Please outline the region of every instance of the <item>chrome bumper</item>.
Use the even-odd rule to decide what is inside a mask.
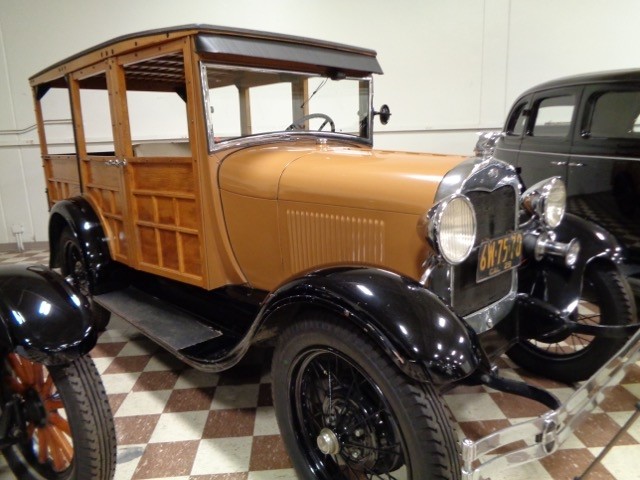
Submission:
[[[620,383],[629,367],[640,358],[640,331],[637,331],[620,351],[614,356],[577,390],[572,395],[569,399],[556,410],[549,411],[537,418],[502,429],[475,441],[464,439],[462,445],[462,455],[463,459],[462,480],[478,480],[483,477],[488,477],[497,472],[543,458],[555,452],[558,448],[587,417],[605,398],[608,391]],[[526,445],[500,455],[491,455],[496,448],[508,446],[513,443],[524,441]]]

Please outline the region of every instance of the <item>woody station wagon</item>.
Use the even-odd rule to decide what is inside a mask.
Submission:
[[[296,470],[302,478],[473,479],[553,453],[637,357],[635,306],[618,268],[620,252],[616,241],[604,230],[565,212],[565,187],[557,177],[544,180],[524,191],[515,169],[499,160],[373,150],[374,117],[386,124],[390,115],[388,107],[373,108],[373,76],[382,72],[374,51],[309,39],[251,31],[194,25],[133,34],[86,50],[31,77],[51,212],[49,229],[52,264],[92,299],[94,315],[104,322],[115,312],[192,367],[214,373],[234,366],[253,344],[275,344],[272,368],[274,402],[280,430]],[[550,409],[543,416],[478,439],[458,440],[440,393],[461,384],[486,386],[539,401]],[[564,405],[546,390],[502,377],[493,362],[504,353],[528,369],[562,381],[588,380]],[[75,152],[56,152],[47,145],[47,101],[60,93],[70,100]],[[495,448],[511,447],[496,456]]]

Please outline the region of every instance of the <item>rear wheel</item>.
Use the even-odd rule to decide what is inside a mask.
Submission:
[[[569,383],[589,378],[595,372],[624,345],[626,339],[599,338],[581,333],[576,333],[544,341],[529,340],[518,343],[506,353],[517,364],[536,374],[560,381]],[[624,279],[614,266],[602,263],[597,263],[588,266],[584,274],[583,283],[578,305],[571,319],[579,323],[595,325],[623,325],[633,322],[635,309],[632,297]]]
[[[63,230],[59,240],[59,259],[61,263],[61,274],[84,295],[90,300],[91,306],[91,310],[96,326],[99,330],[104,330],[108,324],[111,313],[91,300],[91,288],[89,270],[84,257],[79,240],[68,227]]]
[[[400,372],[377,346],[361,333],[349,326],[342,325],[330,316],[315,314],[287,329],[282,335],[273,359],[273,395],[280,431],[297,472],[302,478],[327,480],[378,479],[458,479],[460,474],[460,460],[456,434],[450,422],[450,414],[432,385],[413,382]]]
[[[9,466],[17,478],[31,480],[79,480],[83,479],[102,480],[112,479],[115,472],[116,445],[114,424],[106,393],[94,364],[89,357],[83,357],[66,366],[45,367],[41,364],[32,362],[12,352],[6,359],[3,378],[5,400],[17,399],[24,423],[18,426],[22,431],[22,441],[3,450]]]

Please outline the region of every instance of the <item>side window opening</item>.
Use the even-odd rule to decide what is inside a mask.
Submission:
[[[72,115],[68,88],[60,88],[54,87],[46,90],[40,98],[40,105],[42,116],[45,136],[50,153],[69,154],[76,154],[76,149],[73,131]]]
[[[588,132],[591,137],[606,138],[630,138],[637,139],[640,135],[640,90],[627,90],[623,91],[612,91],[598,92],[592,95],[589,100],[590,112],[590,123],[584,130]]]
[[[176,157],[191,157],[191,152],[189,141],[188,116],[185,92],[184,65],[182,55],[175,53],[124,65],[129,126],[134,156],[153,157],[171,156]]]
[[[109,156],[114,155],[114,141],[109,94],[106,88],[106,74],[103,72],[100,74],[83,79],[79,81],[80,108],[82,113],[82,128],[86,146],[87,153],[99,156]]]
[[[576,99],[576,95],[562,95],[560,96],[548,97],[537,102],[537,108],[536,115],[532,131],[532,136],[537,137],[544,137],[567,138],[570,132],[571,122],[575,108]]]
[[[528,102],[524,102],[516,107],[513,112],[509,120],[506,131],[507,135],[517,136],[521,136],[523,133],[526,126],[527,120],[529,118],[530,110],[526,108]]]

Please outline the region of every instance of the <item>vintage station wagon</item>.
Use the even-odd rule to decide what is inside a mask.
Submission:
[[[565,213],[565,188],[557,177],[545,180],[524,191],[513,166],[490,159],[373,150],[374,117],[386,123],[391,115],[386,105],[374,110],[372,76],[383,73],[373,50],[262,32],[193,25],[123,36],[69,58],[31,77],[50,206],[51,263],[92,298],[95,315],[105,319],[114,311],[191,366],[214,373],[234,366],[252,344],[275,343],[272,371],[274,401],[281,433],[298,474],[304,478],[336,479],[369,478],[472,478],[551,454],[637,357],[635,307],[618,269],[619,248],[607,231]],[[541,402],[550,408],[546,415],[480,439],[458,440],[440,392],[460,384],[482,384]],[[506,351],[519,364],[565,382],[590,378],[567,404],[540,388],[502,378],[492,362]],[[48,148],[47,130],[56,126],[49,112],[63,104],[70,99],[75,152],[63,152]],[[492,456],[496,447],[511,446],[510,452]]]

